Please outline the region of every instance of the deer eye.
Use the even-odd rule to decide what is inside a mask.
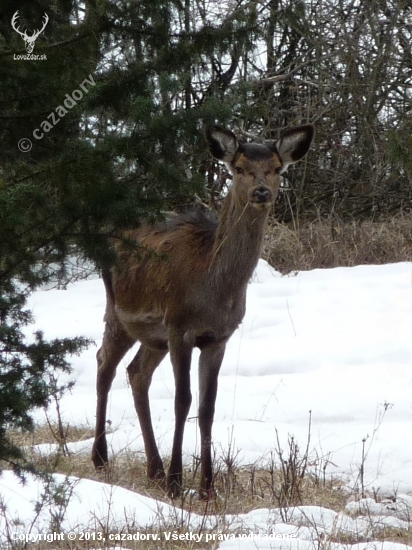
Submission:
[[[276,168],[275,171],[276,174],[280,174],[282,171],[282,166],[280,166]]]
[[[244,174],[244,169],[239,166],[236,166],[235,169],[236,173],[240,175],[240,174]]]

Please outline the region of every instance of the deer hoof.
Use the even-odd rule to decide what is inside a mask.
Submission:
[[[107,467],[109,460],[108,461],[108,456],[107,449],[99,448],[99,446],[95,444],[94,443],[92,450],[92,454],[91,458],[95,468],[97,470],[105,469]]]
[[[167,480],[167,493],[169,497],[169,498],[174,499],[179,498],[181,494],[182,490],[182,483],[181,476],[174,476],[176,475],[170,476],[170,474]]]
[[[217,494],[213,486],[210,487],[206,489],[201,488],[199,492],[199,500],[204,502],[215,501],[217,498]]]

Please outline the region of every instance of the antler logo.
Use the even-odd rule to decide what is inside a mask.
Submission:
[[[43,27],[39,30],[34,31],[32,36],[27,36],[27,31],[21,32],[18,26],[16,29],[16,22],[18,18],[18,11],[16,11],[12,19],[11,23],[13,28],[17,33],[21,35],[25,43],[27,53],[32,53],[34,48],[35,42],[40,34],[43,32],[48,22],[49,18],[45,12],[43,17],[44,21],[43,23]]]

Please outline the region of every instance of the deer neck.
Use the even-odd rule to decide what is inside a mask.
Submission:
[[[209,271],[216,286],[221,285],[225,292],[232,286],[242,289],[246,286],[252,275],[260,256],[264,234],[270,209],[261,210],[255,208],[249,204],[245,206],[239,203],[231,190],[226,198],[222,210],[213,248]]]

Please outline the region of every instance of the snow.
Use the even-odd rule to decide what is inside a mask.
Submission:
[[[292,539],[227,540],[220,542],[220,549],[311,548],[320,532],[327,536],[337,531],[373,536],[371,522],[411,529],[412,495],[412,447],[408,443],[412,422],[412,263],[317,270],[282,276],[261,260],[249,287],[245,319],[228,344],[221,371],[213,432],[213,441],[217,456],[222,456],[230,445],[243,465],[268,460],[276,445],[277,433],[283,449],[287,451],[287,438],[292,435],[302,450],[306,447],[309,418],[311,414],[311,455],[328,464],[327,473],[340,476],[350,490],[358,485],[363,446],[366,453],[364,483],[366,490],[388,497],[387,505],[381,505],[370,499],[348,504],[347,515],[316,507],[302,507],[291,511],[285,524],[277,510],[259,510],[225,520],[234,532],[241,526],[264,536],[287,529],[296,536]],[[39,291],[32,296],[29,304],[36,318],[36,327],[43,330],[47,338],[83,335],[96,340],[97,348],[91,348],[73,360],[75,387],[60,403],[63,421],[72,425],[94,425],[95,405],[95,354],[101,342],[105,301],[103,285],[99,278],[70,285],[66,290]],[[74,496],[66,512],[65,528],[84,524],[87,514],[91,518],[101,515],[115,522],[124,521],[125,512],[143,527],[162,517],[163,525],[171,525],[176,519],[176,509],[126,490],[87,480],[72,481]],[[144,452],[143,443],[124,369],[135,353],[134,348],[120,366],[110,394],[108,413],[113,433],[108,438],[111,455],[125,450]],[[155,373],[150,393],[154,429],[162,456],[169,456],[173,435],[173,401],[174,385],[170,360],[166,358]],[[40,491],[38,482],[31,480],[24,488],[6,471],[0,479],[0,494],[6,504],[8,517],[30,522],[30,510]],[[197,419],[197,349],[192,364],[192,406],[185,431],[184,458],[188,463],[199,450]],[[71,451],[90,453],[92,440],[68,444]],[[368,547],[389,550],[406,549],[402,544],[367,542]],[[195,532],[205,519],[192,514],[185,518],[189,530]],[[45,517],[39,517],[39,533],[48,522],[46,510]],[[219,519],[212,517],[210,527],[218,532]],[[37,411],[36,420],[44,422],[44,411]],[[362,550],[367,543],[359,543],[352,548]],[[356,510],[363,515],[354,519],[350,515]],[[41,450],[49,453],[53,447],[44,445]],[[53,418],[52,407],[47,414]],[[342,546],[330,543],[334,549]]]

